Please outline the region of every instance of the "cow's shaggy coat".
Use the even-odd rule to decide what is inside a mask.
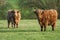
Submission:
[[[46,30],[46,26],[51,25],[52,27],[52,31],[54,31],[54,27],[56,26],[56,22],[58,17],[58,14],[56,10],[54,9],[47,10],[43,10],[37,9],[38,10],[34,10],[34,12],[36,15],[38,19],[38,21],[41,27],[41,31],[43,31],[43,28],[45,32]]]
[[[15,25],[18,29],[18,22],[20,21],[21,17],[20,11],[16,10],[9,10],[8,13],[7,17],[8,25],[8,29],[11,22],[12,28],[14,26],[15,29]]]

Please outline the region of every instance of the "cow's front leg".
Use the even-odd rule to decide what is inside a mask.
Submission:
[[[10,22],[9,20],[8,23],[8,27],[9,29]]]
[[[18,24],[16,24],[16,28],[18,28]]]
[[[11,25],[13,29],[13,21],[11,24]]]
[[[46,31],[46,26],[44,26],[44,31]]]
[[[15,27],[15,22],[14,24],[14,29]]]
[[[41,26],[41,31],[43,31],[43,26]]]

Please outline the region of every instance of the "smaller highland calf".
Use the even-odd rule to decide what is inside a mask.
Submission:
[[[36,15],[38,19],[38,21],[41,27],[41,31],[43,31],[43,28],[45,32],[46,30],[46,26],[51,25],[52,27],[52,31],[54,31],[54,27],[56,26],[56,22],[58,17],[58,14],[56,10],[54,9],[47,10],[43,10],[37,9],[38,10],[34,10],[34,12]]]
[[[7,20],[8,22],[8,29],[11,22],[11,26],[15,28],[15,25],[17,29],[18,27],[18,22],[20,21],[21,17],[20,11],[16,10],[8,10]]]

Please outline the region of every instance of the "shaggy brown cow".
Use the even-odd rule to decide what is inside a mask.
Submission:
[[[21,15],[19,11],[17,10],[9,10],[8,13],[7,17],[8,23],[8,29],[11,22],[13,28],[13,24],[15,29],[15,25],[18,29],[18,22],[20,21],[21,17]]]
[[[46,26],[51,25],[52,27],[52,31],[54,31],[54,27],[56,26],[56,22],[58,17],[58,14],[56,10],[54,9],[46,10],[42,10],[38,9],[33,12],[37,15],[38,21],[41,27],[41,31],[43,31],[43,27],[45,32],[46,30]]]

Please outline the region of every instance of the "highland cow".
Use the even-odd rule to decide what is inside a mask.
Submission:
[[[43,10],[37,9],[38,10],[34,10],[34,12],[36,15],[38,19],[38,21],[41,27],[41,31],[44,31],[42,30],[46,31],[46,26],[51,25],[52,27],[52,31],[54,31],[54,27],[56,26],[56,22],[58,17],[58,14],[56,10],[54,9],[47,10]]]
[[[20,21],[21,17],[21,15],[19,11],[17,10],[9,10],[8,13],[7,17],[8,25],[8,29],[11,22],[12,28],[14,26],[15,29],[15,25],[18,29],[18,22]]]

